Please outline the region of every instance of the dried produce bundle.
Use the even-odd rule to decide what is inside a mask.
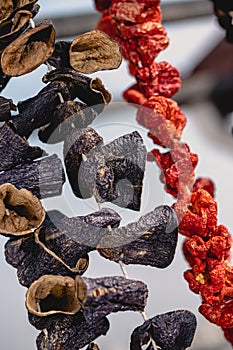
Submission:
[[[44,198],[56,196],[60,195],[62,192],[62,187],[65,181],[65,177],[63,168],[62,163],[56,154],[53,155],[34,162],[17,165],[12,169],[6,171],[0,174],[0,184],[7,183],[11,183],[19,189],[25,188],[31,192],[39,198]]]
[[[124,57],[129,63],[130,72],[138,82],[125,92],[124,96],[128,102],[138,103],[137,121],[149,130],[149,136],[156,145],[168,148],[168,152],[164,153],[157,149],[151,151],[148,156],[148,160],[156,161],[161,170],[161,180],[165,185],[165,190],[178,200],[173,206],[179,220],[179,232],[189,237],[184,244],[185,255],[190,265],[191,269],[185,272],[185,277],[191,290],[202,295],[202,304],[199,309],[202,314],[212,322],[222,327],[227,340],[233,345],[232,302],[232,274],[233,268],[230,264],[230,251],[232,244],[232,239],[227,228],[217,223],[217,205],[213,197],[214,192],[213,183],[207,179],[197,179],[196,184],[194,170],[198,161],[198,157],[190,151],[189,146],[181,142],[181,138],[186,119],[183,113],[175,102],[169,98],[179,89],[180,83],[179,75],[176,69],[168,64],[153,62],[158,53],[165,48],[168,43],[166,33],[161,24],[160,7],[160,1],[146,0],[115,0],[109,1],[95,0],[96,6],[102,12],[102,16],[96,28],[103,30],[120,43]],[[228,41],[232,41],[232,2],[213,0],[215,11],[221,25],[226,29]]]
[[[119,226],[121,217],[111,209],[103,209],[99,211],[85,216],[72,218],[68,218],[63,214],[57,211],[48,212],[46,220],[39,229],[25,239],[21,237],[16,239],[12,238],[5,244],[5,256],[7,262],[17,269],[17,275],[20,283],[28,288],[33,282],[40,277],[47,274],[56,274],[64,276],[69,276],[74,278],[76,274],[82,274],[87,270],[89,260],[88,253],[95,248],[96,244],[102,235],[103,228],[109,227],[113,228]],[[76,231],[75,240],[69,237]],[[80,243],[85,239],[85,244]],[[79,235],[83,237],[79,240]]]
[[[146,285],[143,282],[125,279],[124,277],[107,277],[92,279],[78,276],[74,279],[64,276],[44,275],[31,284],[27,292],[26,299],[26,304],[29,314],[30,323],[38,329],[44,329],[54,325],[57,320],[56,313],[60,318],[60,314],[75,314],[79,311],[86,322],[90,324],[102,319],[106,316],[113,312],[125,311],[129,310],[134,311],[143,311],[146,303],[148,292]]]
[[[0,233],[7,236],[21,236],[29,234],[42,225],[45,218],[45,212],[39,200],[33,195],[28,190],[24,189],[19,190],[9,183],[4,184],[0,185]]]
[[[144,324],[136,328],[133,332],[131,336],[130,350],[142,350],[144,345],[149,344],[147,348],[148,350],[152,350],[153,348],[150,337],[154,340],[161,350],[184,350],[190,346],[192,342],[195,333],[196,325],[196,319],[194,314],[188,311],[184,310],[178,310],[158,315],[144,322]]]

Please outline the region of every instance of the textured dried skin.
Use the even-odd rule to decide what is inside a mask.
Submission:
[[[76,101],[67,101],[58,105],[55,111],[50,124],[40,129],[38,134],[39,138],[42,142],[49,143],[55,143],[63,141],[75,128],[84,128],[91,124],[97,115],[97,113],[91,108],[86,105]]]
[[[60,92],[65,101],[71,99],[71,95],[68,88],[64,82],[53,82],[47,86],[40,91],[37,95],[22,102],[18,103],[19,114],[12,117],[12,123],[16,131],[20,136],[24,136],[28,138],[34,130],[51,122],[52,117],[54,112],[56,108],[60,103],[59,94]]]
[[[47,218],[39,231],[37,235],[37,243],[33,234],[26,239],[10,239],[5,246],[5,255],[7,262],[17,269],[17,275],[20,283],[25,286],[28,287],[37,279],[43,275],[48,274],[58,274],[64,276],[69,276],[74,278],[77,273],[80,274],[84,273],[88,264],[88,252],[94,249],[94,245],[90,246],[82,245],[78,243],[78,235],[74,234],[78,226],[83,235],[88,235],[90,241],[94,242],[94,239],[98,240],[105,228],[109,226],[114,227],[118,227],[121,219],[117,213],[110,209],[103,209],[99,211],[85,216],[69,219],[60,212],[54,211],[47,213]],[[76,222],[75,230],[70,232],[69,221]],[[38,244],[38,240],[44,245]]]
[[[5,123],[0,129],[0,171],[4,171],[13,168],[17,165],[27,163],[37,158],[39,158],[46,154],[41,148],[36,146],[32,147],[29,144],[26,140],[22,138],[14,132],[10,126]]]
[[[89,32],[85,33],[75,38],[71,44],[69,53],[70,57],[70,64],[72,68],[82,73],[89,74],[101,70],[106,70],[115,69],[119,67],[122,60],[120,48],[119,44],[103,32],[96,30]]]
[[[69,51],[71,43],[72,42],[64,41],[57,41],[55,44],[54,52],[53,53],[48,60],[48,63],[52,66],[56,68],[57,70],[61,70],[65,67],[70,67],[69,56]]]
[[[12,100],[10,99],[5,98],[1,96],[0,97],[0,122],[7,121],[11,118],[11,110],[16,110],[16,106],[14,105]]]
[[[3,0],[5,1],[1,1],[0,8],[0,23],[8,18],[14,9],[14,4],[13,0]]]
[[[107,318],[103,318],[99,320],[94,323],[88,323],[79,313],[73,316],[67,316],[61,315],[57,318],[56,322],[44,331],[40,333],[36,341],[38,350],[53,350],[57,349],[68,350],[78,350],[82,348],[90,343],[100,336],[106,334],[110,326],[109,322]]]
[[[148,294],[147,286],[143,282],[126,279],[123,277],[107,277],[92,279],[76,276],[75,280],[77,293],[77,297],[83,305],[80,310],[80,314],[83,316],[87,323],[94,324],[112,312],[127,311],[143,311],[145,307]],[[36,313],[34,310],[32,315],[32,309],[29,310],[29,317],[30,323],[38,329],[43,329],[53,325],[60,316],[61,312],[52,309],[54,306],[54,301],[48,300],[44,314],[38,312],[38,306]],[[46,289],[46,286],[40,285],[41,290]],[[58,277],[50,275],[53,278]],[[39,305],[42,304],[40,301]],[[30,292],[31,287],[29,289]],[[41,306],[40,309],[42,311]]]
[[[19,190],[9,183],[4,183],[6,184],[0,185],[0,233],[7,236],[20,236],[24,235],[29,234],[35,229],[41,226],[45,218],[45,212],[39,200],[33,195],[28,190],[24,189]]]
[[[196,319],[194,314],[188,311],[184,310],[178,310],[176,311],[172,311],[164,314],[158,315],[151,319],[150,319],[140,326],[135,329],[131,336],[130,350],[140,350],[144,349],[144,345],[148,345],[147,350],[153,350],[151,338],[155,341],[157,346],[162,350],[184,350],[190,346],[192,342],[195,333],[196,327]]]
[[[15,11],[22,10],[24,9],[25,10],[31,11],[37,1],[38,0],[3,0],[5,1],[1,1],[0,8],[0,23],[4,21],[13,16],[14,16]]]
[[[62,187],[65,181],[65,176],[61,160],[55,155],[50,156],[34,162],[16,166],[12,169],[0,174],[0,184],[8,182],[11,183],[19,189],[25,188],[31,192],[39,198],[44,198],[56,196],[60,195],[62,191]]]
[[[25,31],[29,23],[30,18],[34,17],[33,16],[31,12],[26,10],[22,10],[15,13],[14,19],[10,26],[10,29],[9,26],[9,21],[5,22],[2,23],[1,27],[5,24],[6,29],[9,28],[9,29],[6,33],[2,34],[0,34],[0,50],[4,49],[24,31]]]
[[[82,155],[87,155],[90,151],[92,149],[98,145],[103,143],[103,139],[94,129],[90,128],[84,129],[78,129],[69,134],[64,143],[64,149],[63,151],[66,170],[67,175],[71,186],[74,193],[77,197],[83,198],[84,194],[84,189],[79,187],[79,181],[78,176],[79,170],[82,160]]]
[[[57,314],[57,313],[62,314],[72,315],[76,313],[81,309],[82,305],[85,300],[86,296],[86,290],[85,285],[81,279],[78,275],[75,280],[70,277],[66,276],[44,275],[37,280],[32,283],[29,288],[26,295],[26,305],[28,312],[34,315],[39,316],[47,316]]]
[[[99,202],[110,201],[119,206],[135,210],[140,210],[142,189],[146,159],[146,148],[143,144],[143,140],[137,131],[124,135],[105,146],[100,146],[92,150],[88,156],[86,161],[81,164],[79,175],[79,185],[84,189],[83,193],[88,197],[94,195]]]
[[[1,93],[4,88],[5,88],[11,77],[10,77],[3,73],[1,66],[0,67],[0,91]],[[1,54],[0,52],[0,56],[1,58]]]
[[[30,72],[37,68],[49,58],[53,52],[54,48],[55,36],[55,30],[51,24],[45,24],[38,27],[30,29],[24,33],[7,46],[3,52],[1,58],[1,66],[4,73],[10,76],[19,76]]]
[[[62,81],[66,83],[69,88],[72,95],[72,99],[77,97],[83,102],[97,111],[97,113],[101,113],[105,105],[109,103],[111,99],[111,95],[106,89],[99,78],[90,78],[86,76],[71,69],[65,68],[61,70],[54,70],[46,74],[43,78],[43,82]]]
[[[130,223],[126,226],[114,229],[102,238],[99,242],[97,249],[101,256],[116,262],[121,261],[126,264],[137,264],[148,265],[159,268],[164,268],[171,264],[174,257],[177,242],[178,230],[178,225],[175,213],[169,206],[161,206],[156,208],[151,212],[143,216],[136,223]]]

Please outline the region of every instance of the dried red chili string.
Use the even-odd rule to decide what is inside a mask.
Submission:
[[[136,83],[124,92],[124,98],[130,103],[138,104],[137,122],[149,130],[148,136],[152,139],[155,144],[170,149],[164,153],[157,149],[152,150],[148,155],[148,160],[156,162],[161,170],[160,180],[164,183],[165,190],[178,200],[173,206],[179,219],[179,232],[186,237],[183,247],[184,255],[191,268],[183,274],[193,292],[201,295],[202,301],[199,311],[210,321],[222,327],[226,338],[233,346],[233,269],[230,264],[230,252],[232,244],[232,240],[227,228],[217,223],[217,204],[214,198],[214,184],[209,178],[199,178],[195,180],[195,168],[198,162],[198,156],[190,151],[189,145],[181,142],[182,133],[186,123],[186,118],[177,103],[170,98],[179,90],[181,83],[179,73],[176,68],[165,62],[158,63],[154,61],[160,51],[165,49],[169,42],[165,30],[161,24],[161,17],[160,0],[95,0],[96,8],[103,13],[97,27],[119,42],[124,58],[129,62],[129,71],[136,79]]]

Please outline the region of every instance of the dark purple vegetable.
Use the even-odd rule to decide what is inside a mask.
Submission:
[[[10,119],[11,119],[11,110],[16,110],[16,106],[14,105],[12,100],[10,99],[5,98],[1,96],[0,97],[0,122],[7,121]]]

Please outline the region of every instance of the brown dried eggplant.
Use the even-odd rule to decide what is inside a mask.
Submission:
[[[74,287],[76,295],[74,299],[78,299],[81,305],[80,312],[88,323],[94,323],[113,312],[126,311],[143,311],[145,307],[148,294],[147,286],[141,281],[130,280],[123,277],[106,277],[93,279],[77,276],[70,285]],[[52,281],[55,280],[58,285],[57,289],[61,290],[60,286],[64,286],[64,281],[67,277],[61,276],[45,275],[33,283],[29,288],[27,294],[27,300],[35,299],[32,302],[26,304],[29,314],[29,320],[32,325],[38,329],[42,329],[47,328],[53,324],[56,320],[56,314],[66,313],[68,311],[60,310],[64,303],[62,300],[62,293],[60,293],[60,297],[54,298],[53,294]],[[49,290],[49,293],[45,293],[38,295],[40,290],[44,291]],[[34,285],[37,285],[37,290],[34,290]],[[77,312],[75,308],[74,313]]]
[[[52,350],[56,349],[69,350],[78,350],[82,348],[90,343],[100,336],[106,334],[110,326],[109,322],[107,318],[103,318],[98,320],[94,323],[88,323],[79,312],[77,315],[71,316],[60,315],[55,323],[40,333],[36,341],[38,350]]]
[[[75,230],[80,232],[84,235],[88,235],[92,241],[97,240],[101,237],[102,231],[106,232],[105,227],[118,227],[121,219],[117,213],[110,209],[102,209],[100,211],[84,216],[69,219],[63,214],[57,211],[52,211],[47,213],[47,217],[40,229],[26,239],[18,239],[12,238],[5,244],[5,257],[7,262],[17,269],[17,275],[20,283],[28,288],[31,283],[43,275],[50,274],[55,274],[65,276],[75,277],[75,275],[84,273],[88,265],[88,253],[95,248],[94,245],[82,245],[78,243],[78,238],[73,239],[72,235],[68,233],[70,228],[69,221],[76,223]]]
[[[123,227],[117,228],[112,230],[102,237],[97,247],[97,249],[101,256],[116,262],[122,261],[125,264],[135,264],[148,265],[159,268],[164,268],[170,265],[174,257],[177,242],[178,232],[178,224],[176,215],[173,209],[166,205],[155,208],[152,212],[151,212],[141,217],[137,222],[131,223]]]
[[[99,78],[90,78],[86,76],[71,69],[65,68],[61,70],[54,70],[46,74],[43,78],[43,82],[47,83],[54,81],[61,81],[65,82],[69,88],[72,95],[72,99],[77,97],[83,102],[98,112],[96,113],[101,113],[105,105],[109,103],[111,99],[111,94],[108,92]]]
[[[9,125],[5,123],[0,129],[0,171],[8,170],[13,168],[19,164],[24,164],[41,157],[46,154],[40,147],[36,146],[30,146],[28,142],[23,138],[16,134]]]
[[[25,32],[16,39],[5,48],[2,54],[1,59],[1,66],[4,73],[9,76],[19,76],[30,72],[37,68],[49,58],[53,52],[54,48],[55,36],[55,32],[54,28],[52,24],[43,24],[43,25],[30,29]]]
[[[16,131],[20,136],[24,136],[28,138],[34,130],[50,123],[54,112],[56,108],[60,103],[59,94],[62,94],[64,101],[71,99],[71,95],[68,88],[64,82],[53,82],[44,88],[35,96],[24,101],[18,103],[19,114],[12,117],[12,123]]]
[[[11,119],[11,110],[15,111],[16,110],[16,106],[14,105],[12,100],[10,99],[5,98],[1,96],[0,97],[0,122],[7,121],[10,119]]]
[[[177,310],[158,315],[146,321],[140,326],[136,328],[133,332],[131,336],[130,350],[141,350],[145,348],[144,346],[148,345],[147,350],[153,350],[154,348],[151,341],[151,337],[155,341],[156,345],[162,350],[184,350],[189,347],[190,347],[195,333],[196,327],[196,318],[194,314],[189,311],[185,310]]]
[[[69,52],[70,62],[71,67],[77,71],[85,74],[89,74],[97,71],[115,69],[119,67],[122,61],[122,57],[120,47],[118,43],[110,38],[107,34],[98,30],[93,30],[93,31],[82,34],[76,37],[71,43]]]
[[[24,10],[22,9],[31,11],[38,0],[5,0],[0,2],[0,23],[13,16],[14,16],[14,11],[22,10]]]
[[[85,193],[87,197],[95,196],[98,202],[110,201],[119,206],[133,210],[139,211],[141,204],[141,198],[147,151],[140,134],[136,131],[122,136],[116,139],[107,145],[94,148],[88,155],[86,161],[81,164],[79,172],[79,186],[83,188],[83,193]]]
[[[83,129],[77,129],[70,133],[65,140],[63,153],[66,170],[67,175],[74,194],[78,197],[84,198],[85,195],[79,185],[79,177],[78,179],[79,168],[82,162],[83,156],[86,156],[90,151],[92,149],[98,145],[103,143],[103,139],[94,129],[90,128],[85,128]]]
[[[38,198],[33,195],[32,193],[25,189],[19,190],[9,183],[4,184],[0,185],[0,234],[7,236],[21,236],[26,235],[32,233],[36,229],[41,226],[45,218],[45,212]]]
[[[58,196],[62,193],[62,187],[65,181],[65,176],[61,160],[55,155],[51,155],[53,156],[46,157],[40,160],[33,162],[15,166],[14,168],[4,172],[0,174],[0,184],[8,182],[12,184],[19,189],[25,188],[31,192],[40,199],[43,198]]]
[[[43,127],[39,130],[38,134],[39,138],[42,142],[49,143],[55,143],[63,141],[75,128],[84,128],[91,124],[97,115],[96,111],[86,105],[76,101],[66,101],[58,105],[55,110],[50,124]]]

